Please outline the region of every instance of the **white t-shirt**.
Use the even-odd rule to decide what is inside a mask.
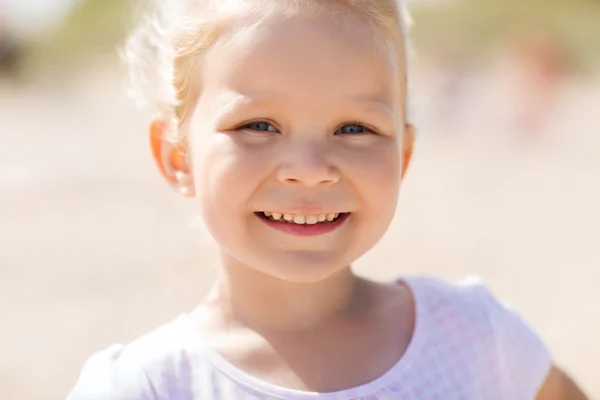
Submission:
[[[184,313],[171,322],[126,345],[114,345],[95,354],[87,361],[76,386],[66,400],[269,400],[280,399],[303,400],[413,400],[534,400],[552,365],[550,354],[541,340],[518,315],[496,300],[481,280],[471,279],[458,284],[451,284],[435,278],[414,277],[401,280],[412,289],[415,301],[416,324],[412,339],[404,355],[393,367],[377,379],[357,387],[330,393],[305,392],[271,385],[244,372],[228,362],[202,340],[190,316]]]

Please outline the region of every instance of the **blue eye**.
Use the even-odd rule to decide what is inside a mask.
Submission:
[[[262,132],[277,132],[277,129],[271,124],[267,122],[261,121],[255,121],[257,122],[252,122],[243,126],[242,128],[245,129]]]
[[[344,125],[338,129],[335,133],[335,134],[346,135],[356,135],[368,133],[372,133],[370,132],[372,131],[362,125],[354,123],[350,123],[352,124],[348,124]]]

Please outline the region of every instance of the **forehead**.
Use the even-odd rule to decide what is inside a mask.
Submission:
[[[241,24],[223,35],[206,55],[202,75],[202,93],[226,91],[240,93],[266,93],[283,97],[291,97],[316,102],[320,100],[335,101],[342,97],[358,97],[379,99],[391,108],[402,108],[404,89],[404,65],[402,56],[395,53],[395,48],[386,38],[379,35],[367,21],[349,12],[339,11],[334,17],[315,14],[302,14],[284,18],[274,16],[253,24]]]

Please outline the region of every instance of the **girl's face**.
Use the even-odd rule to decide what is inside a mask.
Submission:
[[[333,20],[307,15],[287,19],[275,18],[225,34],[205,56],[202,69],[193,79],[199,79],[202,89],[194,114],[186,130],[195,189],[207,227],[221,247],[227,262],[240,263],[268,275],[295,282],[317,282],[346,267],[372,247],[386,231],[394,214],[401,180],[402,148],[408,155],[411,145],[403,119],[404,97],[402,64],[364,21],[348,13]]]

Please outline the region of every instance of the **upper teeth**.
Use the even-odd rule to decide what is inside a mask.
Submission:
[[[298,224],[316,224],[320,222],[328,221],[332,221],[338,217],[340,213],[334,213],[311,215],[306,215],[290,214],[274,212],[264,212],[263,214],[267,217],[271,217],[275,220],[281,220],[282,218],[286,221],[291,222]]]

